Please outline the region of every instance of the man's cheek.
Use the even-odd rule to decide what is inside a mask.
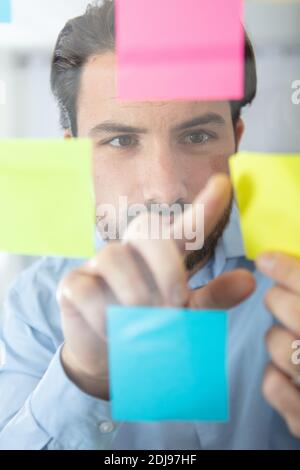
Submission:
[[[191,190],[194,195],[193,200],[196,196],[205,186],[208,181],[214,174],[219,173],[224,173],[229,174],[228,159],[226,155],[215,155],[211,154],[204,157],[198,156],[190,167],[188,172],[189,176],[189,190]]]
[[[210,163],[212,174],[220,172],[229,174],[229,170],[228,159],[229,158],[228,154],[223,154],[219,155],[216,155],[216,157],[212,158]]]

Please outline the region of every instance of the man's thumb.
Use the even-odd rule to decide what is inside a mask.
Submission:
[[[249,271],[242,269],[238,269],[234,271],[225,273],[207,284],[205,287],[191,291],[188,306],[189,308],[200,309],[228,309],[233,307],[243,301],[251,295],[255,289],[256,284],[254,276]]]

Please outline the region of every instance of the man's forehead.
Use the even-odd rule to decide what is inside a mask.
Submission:
[[[108,113],[110,118],[117,117],[126,117],[126,113],[131,113],[137,116],[143,115],[148,116],[155,115],[158,119],[159,116],[168,118],[172,116],[180,118],[180,116],[205,114],[206,113],[216,113],[221,114],[226,120],[226,115],[229,115],[229,105],[228,101],[187,101],[183,100],[163,101],[128,101],[120,100],[117,95],[117,86],[116,57],[114,53],[108,52],[108,53],[91,57],[84,67],[82,72],[79,96],[79,112],[81,107],[88,109],[89,114],[94,108],[94,112],[105,117]]]

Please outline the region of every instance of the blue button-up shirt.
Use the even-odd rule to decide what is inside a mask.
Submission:
[[[55,258],[43,258],[21,274],[11,289],[5,304],[5,315],[2,332],[2,340],[6,347],[6,359],[0,373],[0,449],[103,449],[107,450],[138,449],[196,450],[207,449],[300,449],[300,440],[292,437],[283,419],[270,407],[262,396],[261,387],[264,370],[269,360],[264,343],[265,334],[275,321],[263,305],[263,295],[272,282],[256,271],[253,264],[245,259],[240,232],[236,207],[234,207],[229,224],[219,242],[213,257],[206,265],[192,277],[189,283],[191,288],[203,286],[221,273],[242,267],[254,272],[258,286],[254,294],[240,305],[229,310],[228,368],[230,388],[230,420],[225,423],[183,422],[113,422],[109,403],[87,395],[68,379],[61,364],[60,351],[64,340],[59,309],[56,299],[56,290],[59,282],[65,274],[81,264],[83,260]]]

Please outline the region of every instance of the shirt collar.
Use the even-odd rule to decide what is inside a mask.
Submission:
[[[234,201],[231,213],[230,220],[223,234],[221,241],[225,254],[226,259],[230,258],[243,257],[245,256],[245,251],[241,232],[239,211],[236,202]]]

